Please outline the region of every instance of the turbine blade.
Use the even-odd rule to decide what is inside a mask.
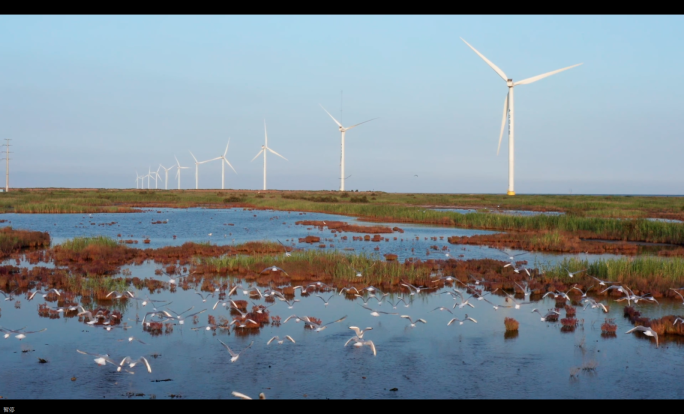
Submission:
[[[507,118],[508,114],[509,93],[507,93],[504,104],[503,118],[502,121],[500,135],[497,151],[497,156],[499,153],[501,144]]]
[[[174,156],[175,160],[176,158],[177,164],[180,168],[180,164],[176,156]]]
[[[266,149],[276,155],[286,160],[287,160],[286,158],[269,148],[267,147]]]
[[[264,149],[263,149],[250,161],[253,161],[258,157],[260,156],[263,151],[264,153]]]
[[[189,151],[191,154],[196,163],[197,163],[197,160],[193,153]]]
[[[320,104],[319,104],[324,110],[334,121],[339,127],[342,127],[342,125]]]
[[[232,170],[237,173],[235,169],[233,167],[229,162],[230,161],[227,161],[224,157],[224,161],[232,168],[230,169],[234,169]]]
[[[508,81],[508,78],[504,72],[489,60],[472,46],[462,38],[461,38],[466,44],[492,68],[495,72],[501,76],[504,81]]]
[[[345,129],[345,130],[349,130],[359,125],[369,122],[373,120],[378,119],[379,118],[375,118],[368,120],[351,126],[346,128]]]
[[[230,139],[229,137],[228,143],[224,152],[223,157],[224,159],[226,155],[228,150]]]
[[[571,66],[560,69],[543,74],[539,75],[519,81],[514,83],[514,86],[528,84],[532,83],[544,78],[555,74],[575,67],[580,65],[584,63],[579,63],[581,64],[576,64]]]

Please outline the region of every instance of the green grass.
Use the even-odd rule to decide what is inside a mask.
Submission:
[[[87,247],[91,245],[107,247],[115,247],[119,245],[114,239],[104,236],[96,236],[92,237],[77,237],[73,239],[67,240],[58,246],[66,250],[70,250],[75,252],[79,252],[83,250]]]

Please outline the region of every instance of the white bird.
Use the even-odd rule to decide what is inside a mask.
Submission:
[[[37,331],[24,331],[22,330],[26,328],[23,328],[19,330],[11,330],[3,328],[0,328],[0,331],[5,333],[4,338],[7,338],[13,334],[17,334],[14,337],[20,340],[26,338],[26,335],[35,333],[39,333],[47,330],[47,328]]]
[[[464,42],[494,70],[507,84],[508,90],[504,104],[504,108],[499,141],[499,150],[507,118],[510,116],[509,121],[509,181],[507,195],[515,195],[514,186],[514,133],[515,129],[514,96],[514,86],[529,84],[544,78],[581,65],[581,63],[556,70],[515,82],[511,79],[499,68],[473,47],[461,38]]]
[[[140,342],[142,344],[146,345],[148,344],[139,339],[132,336],[126,339],[121,339],[117,341],[121,342],[124,341],[131,342],[135,340],[136,341]]]
[[[327,324],[319,324],[312,321],[310,321],[308,317],[304,317],[298,318],[301,320],[306,324],[304,325],[310,326],[315,329],[316,332],[319,332],[327,328],[327,325],[344,321],[347,317],[346,315],[334,321],[326,323]]]
[[[546,320],[549,316],[556,315],[560,315],[560,313],[556,311],[550,311],[545,315],[541,316],[542,315],[540,311],[536,308],[531,311],[531,313],[537,312],[535,313],[538,313],[541,317],[541,321],[546,321]]]
[[[673,288],[670,289],[673,290],[683,301],[683,306],[684,304],[684,296],[675,289]]]
[[[252,400],[252,398],[246,395],[236,391],[233,391],[232,394],[233,396],[246,400]],[[267,399],[265,397],[265,394],[263,392],[259,394],[259,399],[263,400]]]
[[[569,277],[571,278],[576,275],[582,272],[584,272],[589,269],[584,269],[573,272],[572,272],[566,267],[564,267],[564,268],[568,274]]]
[[[409,305],[402,297],[398,297],[394,302],[390,300],[387,300],[387,302],[394,308],[392,309],[396,309],[399,302],[403,302],[405,306],[405,307],[409,307]]]
[[[120,362],[119,367],[116,371],[120,371],[122,367],[126,364],[129,364],[129,367],[132,368],[136,365],[141,362],[145,365],[148,372],[151,373],[152,371],[151,367],[149,363],[146,358],[142,357],[142,356],[136,360],[133,360],[131,357],[127,356]]]
[[[588,291],[595,285],[593,285],[586,289],[586,291],[583,291],[576,286],[578,285],[575,285],[569,289],[568,292],[572,290],[576,290],[580,292],[582,294],[581,298],[586,298]]]
[[[335,295],[333,293],[327,300],[323,298],[323,297],[319,295],[314,295],[320,298],[324,303],[325,306],[328,306],[329,302]]]
[[[625,333],[628,334],[637,331],[641,332],[645,335],[650,337],[654,337],[656,340],[656,344],[658,348],[658,335],[654,330],[649,327],[640,326],[636,326]]]
[[[673,326],[677,324],[678,322],[683,323],[684,323],[684,319],[678,317],[674,319]]]
[[[592,276],[589,276],[596,280],[600,286],[606,286],[606,284],[614,284],[619,282],[616,282],[604,281]]]
[[[459,325],[463,325],[465,321],[472,321],[473,323],[477,323],[477,321],[471,317],[470,317],[466,314],[463,320],[462,320],[458,318],[452,318],[447,324],[448,327],[450,325],[457,321],[459,322]]]
[[[251,347],[254,342],[253,340],[246,348],[244,348],[240,353],[236,353],[231,350],[230,347],[217,338],[217,339],[227,350],[231,356],[231,358],[230,362],[235,362],[243,352]]]
[[[104,354],[104,355],[86,352],[85,351],[81,351],[77,349],[77,353],[78,352],[82,354],[94,356],[96,357],[94,360],[97,364],[103,366],[107,364],[105,363],[109,363],[113,365],[118,367],[119,365],[114,361],[110,358],[108,354]],[[117,369],[118,372],[121,369]]]
[[[289,276],[289,275],[287,272],[280,268],[276,266],[269,266],[260,272],[260,274],[262,274],[268,271],[271,272],[276,272],[280,271]]]
[[[446,311],[453,314],[448,308],[444,307],[438,307],[434,309],[430,312],[433,312],[437,310],[444,311]]]
[[[279,240],[277,241],[282,245],[285,250],[285,255],[286,257],[290,257],[291,255],[292,254],[288,251],[286,246]]]
[[[284,343],[285,339],[290,341],[295,344],[295,340],[291,337],[292,336],[286,335],[282,341],[278,336],[276,336],[272,337],[267,343],[267,345],[271,345],[269,344],[276,339],[277,343],[282,345]]]
[[[366,327],[366,328],[362,330],[359,328],[355,326],[350,326],[349,329],[353,330],[358,338],[362,339],[366,331],[373,330],[373,328],[371,327]]]
[[[376,310],[370,308],[370,307],[363,305],[363,308],[371,311],[370,315],[378,317],[379,315],[379,314],[398,315],[398,313],[392,313]]]
[[[214,297],[214,293],[207,293],[203,295],[202,293],[198,292],[195,293],[200,296],[202,299],[203,304],[210,296],[213,297]]]
[[[410,327],[412,327],[412,328],[416,326],[416,323],[420,322],[426,324],[427,324],[427,321],[421,318],[422,319],[418,319],[414,322],[412,318],[408,315],[400,315],[401,318],[408,319],[410,322]]]

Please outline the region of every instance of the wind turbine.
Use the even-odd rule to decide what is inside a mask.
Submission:
[[[192,153],[193,152],[190,152],[192,156],[195,161],[196,171],[196,189],[198,189],[198,166],[201,164],[216,160],[221,159],[221,157],[219,157],[212,159],[200,162],[198,161],[197,160]]]
[[[228,143],[226,147],[226,149],[224,153],[221,157],[218,158],[222,160],[221,164],[222,166],[222,187],[220,188],[224,189],[224,184],[225,174],[224,169],[225,171],[225,164],[229,165],[233,171],[237,173],[233,167],[226,158],[227,153],[230,140],[230,138],[229,137]],[[223,160],[224,161],[226,162],[224,164]]]
[[[515,195],[514,186],[514,87],[520,85],[529,84],[544,78],[581,65],[582,63],[577,64],[515,82],[506,76],[504,72],[468,43],[462,37],[461,39],[479,56],[506,82],[509,89],[504,104],[504,108],[497,154],[498,155],[507,117],[509,117],[509,181],[507,195]]]
[[[148,179],[148,190],[150,187],[151,170],[151,167],[148,167],[148,174],[146,176]]]
[[[265,145],[262,145],[260,152],[250,161],[254,161],[262,152],[264,155],[264,171],[263,190],[266,190],[266,181],[267,161],[266,154],[267,154],[266,150],[267,150],[280,157],[287,161],[287,159],[270,148],[268,146],[268,141],[266,124],[264,119],[265,137]]]
[[[139,187],[138,183],[140,178],[138,173],[136,170],[136,189],[140,188]]]
[[[161,164],[160,166],[156,172],[151,172],[154,174],[155,184],[155,189],[158,189],[158,179],[160,178],[159,171],[161,167]]]
[[[168,190],[168,171],[177,166],[172,166],[168,168],[167,168],[160,164],[160,167],[165,170],[165,189]]]
[[[189,169],[189,167],[182,167],[179,162],[177,158],[177,157],[174,156],[177,162],[177,174],[176,174],[178,178],[178,188],[180,191],[181,187],[181,170],[184,169]]]
[[[369,122],[379,118],[375,118],[344,128],[341,123],[336,120],[323,106],[319,104],[324,110],[333,120],[338,126],[341,133],[341,177],[340,191],[344,191],[344,187],[345,177],[344,173],[345,167],[345,135],[347,131],[355,127],[364,123]]]

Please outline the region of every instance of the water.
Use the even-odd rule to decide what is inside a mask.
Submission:
[[[199,324],[176,325],[172,334],[153,337],[132,320],[150,309],[130,300],[122,318],[134,327],[109,331],[87,325],[74,318],[48,319],[38,317],[37,308],[42,299],[22,303],[21,309],[3,305],[1,322],[4,327],[48,330],[30,335],[21,342],[12,337],[0,341],[0,363],[5,371],[14,373],[0,377],[0,387],[4,398],[120,398],[142,393],[138,398],[169,398],[173,395],[185,398],[230,398],[233,390],[255,397],[262,391],[269,398],[683,398],[680,374],[683,348],[676,342],[662,341],[658,349],[652,339],[625,333],[632,326],[622,316],[622,306],[614,303],[608,316],[595,309],[578,309],[577,318],[585,322],[572,333],[560,332],[560,323],[543,323],[530,308],[549,309],[555,304],[547,299],[519,309],[494,309],[480,301],[466,312],[479,323],[446,326],[452,314],[432,309],[454,303],[447,294],[413,296],[410,307],[393,309],[386,302],[378,306],[375,298],[369,301],[371,308],[424,318],[429,323],[410,328],[407,320],[395,315],[370,316],[359,300],[353,302],[335,294],[327,308],[317,296],[304,297],[291,309],[278,300],[268,311],[284,319],[291,314],[314,316],[325,322],[347,315],[347,319],[316,333],[291,320],[278,327],[266,326],[256,335],[246,336],[192,329],[206,324],[207,314],[229,316],[225,307],[212,311],[212,299],[205,303],[192,291],[179,290],[174,293],[166,291],[151,297],[173,301],[169,308],[180,312],[194,305],[194,311],[209,309],[201,315]],[[98,367],[91,356],[76,353],[76,349],[96,353],[107,353],[115,360],[146,355],[152,367],[152,374],[137,366],[134,374],[118,373],[112,365]],[[373,327],[363,338],[375,342],[378,355],[374,357],[369,347],[343,346],[354,335],[348,326]],[[602,339],[599,326],[607,316],[615,318],[619,328],[616,338]],[[679,309],[675,303],[639,306],[644,314],[663,315]],[[507,340],[503,320],[507,315],[520,321],[519,336]],[[596,372],[581,372],[576,380],[569,377],[571,368],[597,362]],[[234,364],[217,338],[238,352],[254,341]],[[273,335],[294,337],[295,343],[265,345]],[[144,341],[147,345],[125,340],[131,335]],[[455,316],[462,318],[466,311],[454,309]],[[503,304],[502,298],[489,296],[490,300]],[[37,358],[47,359],[49,363],[39,364]],[[235,299],[248,299],[238,294]]]
[[[531,216],[542,215],[553,216],[564,215],[564,212],[546,211],[513,210],[491,210],[484,208],[488,213],[509,215],[526,216]],[[452,212],[456,212],[462,214],[474,213],[480,211],[476,209],[445,208],[431,208],[434,210],[439,211]]]
[[[138,248],[153,248],[180,245],[186,242],[209,242],[220,245],[260,240],[280,241],[293,247],[307,249],[319,249],[320,243],[330,248],[357,253],[376,253],[380,258],[387,253],[396,254],[401,262],[410,257],[425,259],[445,259],[447,251],[441,251],[445,246],[449,251],[450,257],[463,260],[489,258],[507,260],[507,256],[495,249],[483,246],[449,244],[447,238],[453,236],[467,236],[499,233],[493,231],[404,223],[385,223],[361,222],[354,217],[317,213],[286,212],[267,210],[189,208],[191,209],[153,209],[141,213],[58,214],[4,214],[3,216],[13,228],[50,232],[53,245],[74,237],[103,235],[114,238],[137,240],[138,244],[129,245]],[[322,230],[313,226],[294,225],[301,220],[332,221],[341,221],[359,225],[371,226],[400,227],[405,233],[382,234],[388,241],[377,242],[353,241],[353,236],[364,235],[360,233],[332,233],[327,227]],[[518,259],[527,260],[530,265],[552,264],[569,257],[579,257],[576,255],[532,252]],[[321,237],[322,242],[313,244],[299,243],[297,239],[312,235]],[[592,261],[616,255],[581,255],[582,259]],[[160,221],[165,222],[168,218],[167,224],[151,224]],[[150,244],[143,244],[143,239],[150,239]],[[512,254],[523,253],[512,249]],[[348,240],[341,240],[341,236],[347,236]],[[430,246],[437,246],[439,250],[433,250]]]

